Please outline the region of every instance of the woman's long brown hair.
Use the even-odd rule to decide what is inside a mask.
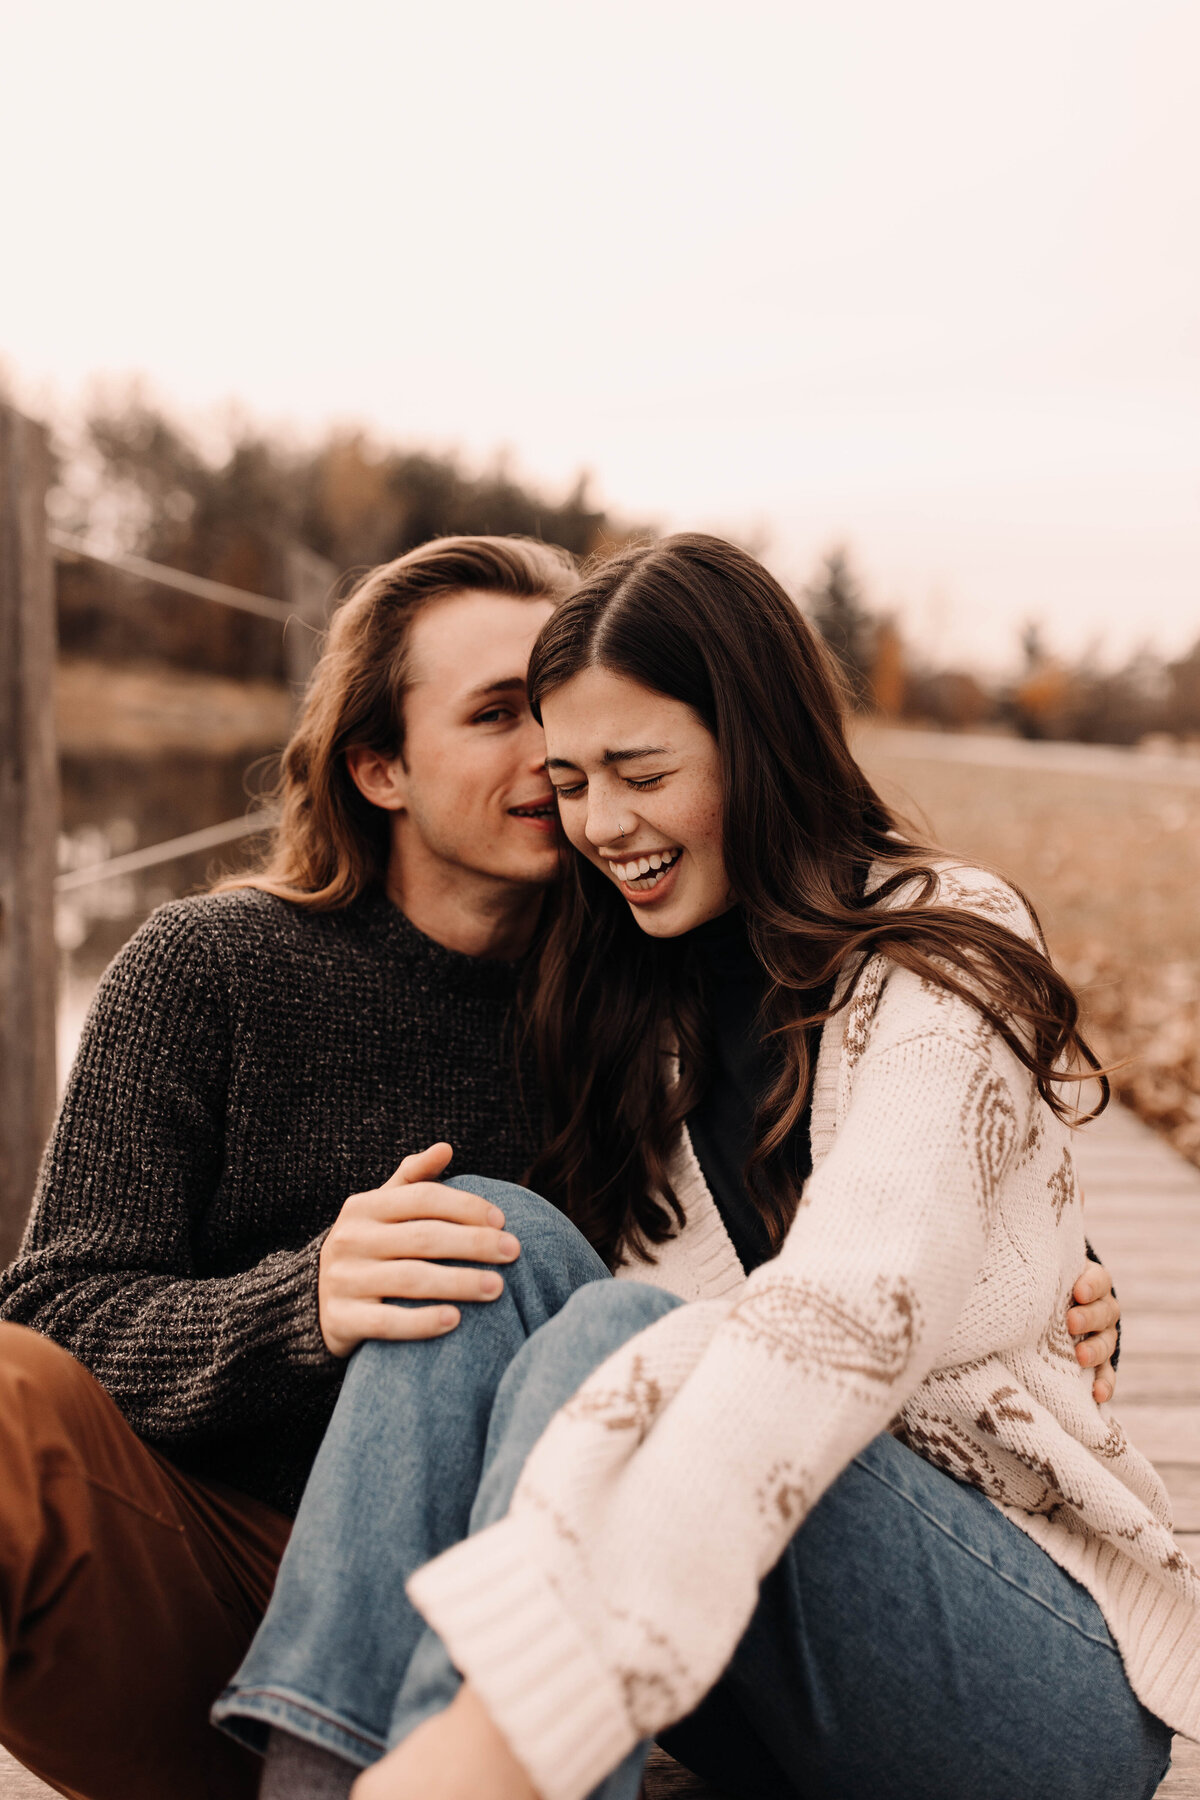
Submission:
[[[584,669],[597,665],[688,705],[716,739],[722,769],[724,864],[768,984],[763,1024],[782,1047],[784,1067],[760,1110],[747,1184],[777,1247],[799,1199],[789,1188],[783,1146],[802,1113],[812,1078],[807,1027],[831,1015],[815,996],[876,951],[968,1001],[998,1031],[1057,1115],[1075,1117],[1059,1087],[1100,1069],[1080,1030],[1077,998],[1042,950],[990,917],[937,904],[936,849],[897,836],[897,822],[851,754],[844,731],[840,685],[823,646],[770,573],[744,551],[712,536],[686,534],[623,550],[599,566],[550,618],[534,646],[529,677],[533,707]],[[611,1265],[627,1254],[646,1256],[683,1220],[667,1167],[682,1122],[703,1091],[709,1065],[708,1026],[687,937],[659,940],[642,933],[616,886],[582,857],[572,855],[528,1000],[549,1107],[549,1141],[530,1174],[531,1185],[553,1196]],[[869,896],[862,889],[872,863],[891,871]],[[679,1080],[673,1079],[666,1046],[679,1049]]]

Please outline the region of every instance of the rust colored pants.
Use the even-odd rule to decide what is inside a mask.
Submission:
[[[239,1664],[266,1606],[290,1528],[288,1520],[256,1500],[184,1475],[138,1439],[96,1380],[66,1352],[35,1332],[0,1322],[0,1744],[70,1800],[252,1800],[262,1764],[208,1724],[208,1708]]]

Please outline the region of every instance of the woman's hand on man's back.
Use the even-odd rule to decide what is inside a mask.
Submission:
[[[503,1290],[503,1279],[491,1270],[447,1266],[453,1263],[512,1263],[520,1252],[516,1238],[504,1231],[504,1213],[481,1197],[444,1185],[438,1179],[452,1158],[452,1146],[441,1142],[404,1159],[393,1175],[379,1188],[348,1197],[321,1250],[318,1294],[320,1327],[326,1346],[334,1356],[345,1358],[366,1339],[417,1340],[443,1335],[460,1323],[459,1303],[495,1300]],[[418,1307],[387,1304],[398,1299],[429,1302]]]

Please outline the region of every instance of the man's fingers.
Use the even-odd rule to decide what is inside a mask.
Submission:
[[[1093,1384],[1093,1396],[1097,1403],[1103,1405],[1112,1399],[1115,1392],[1116,1374],[1111,1362],[1106,1362],[1097,1372]]]
[[[1119,1304],[1114,1296],[1110,1293],[1103,1298],[1085,1306],[1073,1306],[1067,1313],[1067,1327],[1071,1335],[1078,1337],[1094,1332],[1107,1330],[1115,1326],[1120,1314]]]
[[[1112,1292],[1112,1276],[1105,1266],[1088,1261],[1073,1289],[1073,1299],[1082,1304],[1086,1304]]]
[[[402,1261],[364,1264],[360,1277],[363,1292],[372,1292],[382,1298],[459,1302],[493,1301],[504,1291],[503,1277],[493,1271],[447,1265],[438,1262]]]
[[[1081,1365],[1087,1367],[1097,1367],[1109,1361],[1117,1347],[1117,1334],[1115,1329],[1109,1329],[1089,1336],[1075,1346],[1076,1358]]]
[[[364,1303],[361,1308],[361,1319],[355,1322],[363,1340],[410,1341],[428,1339],[444,1335],[459,1325],[461,1314],[457,1307],[445,1304],[420,1307],[400,1307],[381,1303]]]
[[[376,1218],[392,1222],[423,1219],[440,1219],[464,1225],[488,1226],[494,1229],[501,1229],[505,1222],[503,1211],[480,1196],[433,1181],[387,1183],[379,1189],[359,1197],[361,1210]]]
[[[362,1226],[348,1247],[355,1254],[383,1262],[398,1260],[446,1261],[506,1264],[515,1261],[520,1252],[519,1241],[511,1234],[486,1227],[464,1225],[438,1219],[421,1218],[399,1223],[380,1222]]]
[[[362,1342],[373,1339],[386,1339],[396,1341],[428,1339],[446,1334],[458,1325],[462,1314],[456,1306],[444,1304],[419,1307],[400,1307],[384,1304],[381,1300],[341,1298],[322,1310],[321,1327],[326,1346],[334,1356],[345,1360]]]
[[[389,1187],[399,1184],[436,1180],[452,1159],[453,1147],[445,1142],[438,1142],[421,1151],[406,1156],[384,1185]]]

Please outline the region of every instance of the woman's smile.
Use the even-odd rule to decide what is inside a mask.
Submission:
[[[672,884],[671,877],[684,852],[676,847],[633,855],[627,854],[624,860],[605,858],[613,878],[631,901],[639,904],[649,899],[660,897]]]

